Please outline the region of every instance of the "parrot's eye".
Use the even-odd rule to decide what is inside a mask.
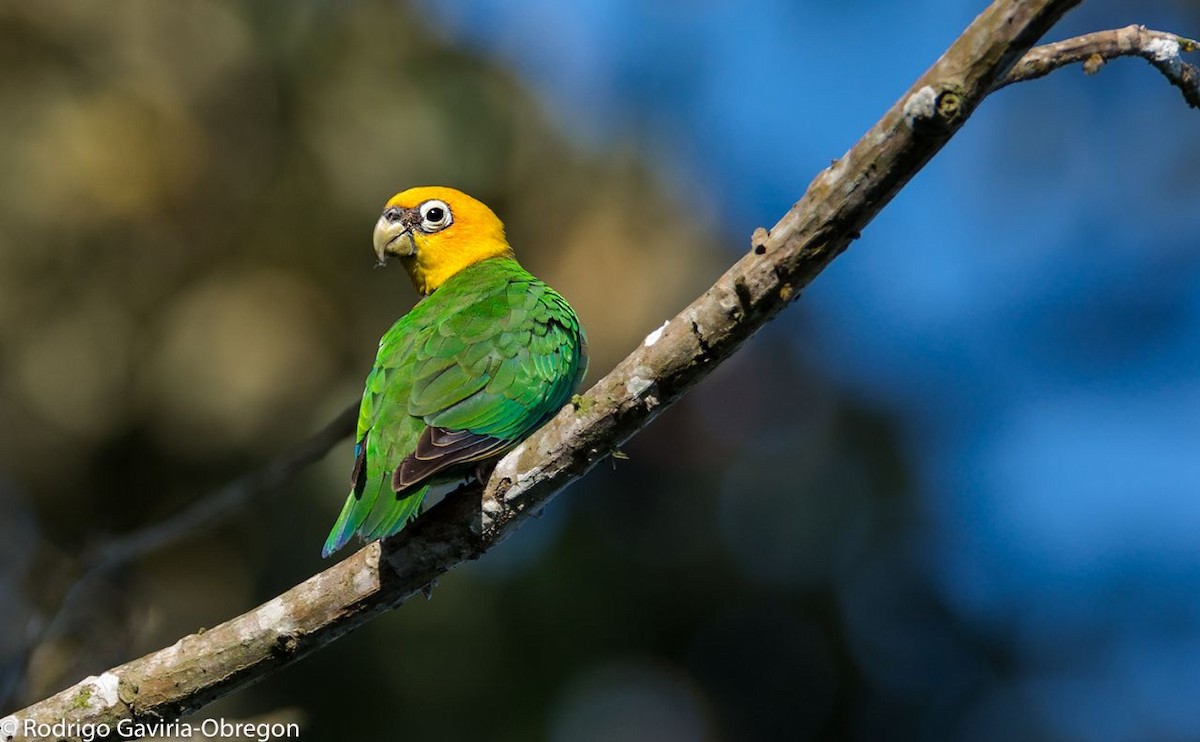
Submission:
[[[430,200],[420,206],[421,221],[420,230],[427,232],[436,232],[449,226],[452,222],[451,212],[447,204],[439,200]]]

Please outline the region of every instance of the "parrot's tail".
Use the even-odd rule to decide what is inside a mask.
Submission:
[[[348,497],[323,547],[322,556],[327,557],[344,546],[356,534],[366,541],[385,538],[398,532],[410,518],[416,515],[429,489],[429,484],[408,491],[402,495],[392,492],[388,478],[380,481],[375,488],[367,487],[368,491],[359,496],[352,492]]]
[[[349,541],[355,530],[350,525],[350,521],[358,500],[353,493],[348,498],[327,539],[322,550],[322,557],[327,558],[334,552],[342,548]]]

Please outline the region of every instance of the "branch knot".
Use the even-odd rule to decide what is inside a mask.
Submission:
[[[961,93],[951,88],[937,89],[930,85],[925,85],[909,96],[903,107],[904,122],[917,134],[943,133],[952,129],[966,117],[966,101]]]

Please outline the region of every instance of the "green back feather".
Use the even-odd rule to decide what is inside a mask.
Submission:
[[[351,492],[326,542],[325,556],[340,548],[355,534],[369,541],[396,533],[417,513],[432,481],[421,481],[397,493],[392,490],[392,476],[402,461],[413,453],[426,426],[461,431],[502,440],[504,452],[534,431],[566,403],[586,371],[586,339],[574,311],[559,294],[507,257],[484,260],[457,273],[403,317],[382,337],[374,368],[367,377],[356,437],[365,454],[360,495]],[[462,470],[433,475],[434,480],[447,481],[463,477]]]

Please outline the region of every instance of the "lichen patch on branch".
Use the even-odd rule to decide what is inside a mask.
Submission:
[[[904,121],[910,129],[918,127],[921,121],[930,120],[935,116],[937,99],[937,94],[931,86],[926,85],[908,96],[903,108]]]
[[[1162,62],[1175,61],[1179,61],[1180,53],[1180,44],[1176,39],[1164,36],[1153,39],[1145,45],[1145,51],[1156,60]]]
[[[647,335],[643,342],[643,347],[650,347],[656,344],[662,336],[670,321],[666,320],[656,329]]]

